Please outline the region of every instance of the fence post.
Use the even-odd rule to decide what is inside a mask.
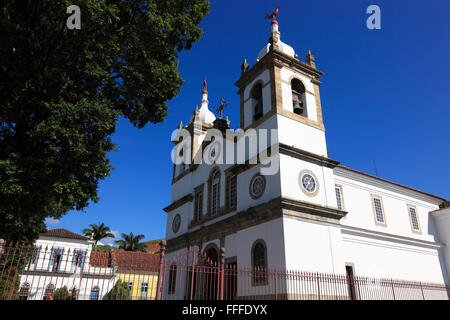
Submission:
[[[160,243],[160,264],[158,273],[157,288],[156,296],[156,300],[161,300],[161,282],[164,280],[162,279],[163,267],[164,259],[166,248],[167,243],[166,240],[162,240]]]
[[[220,252],[220,295],[219,299],[222,300],[223,300],[224,288],[224,271],[225,257],[224,259],[225,253],[225,248],[223,247],[221,247]]]
[[[278,275],[277,272],[277,268],[275,268],[275,282],[274,280],[275,284],[275,300],[278,300],[277,283],[277,279]]]
[[[394,284],[393,279],[391,279],[391,284],[394,301],[396,299],[395,295]]]
[[[196,252],[195,247],[193,247],[192,254],[192,262],[191,275],[191,279],[190,296],[190,300],[193,300],[194,283],[195,275],[195,258]]]
[[[425,300],[425,298],[422,284],[420,281],[419,283],[422,295],[423,300]]]
[[[319,275],[320,274],[316,273],[317,281],[318,297],[319,301],[321,299],[320,292],[320,282]]]

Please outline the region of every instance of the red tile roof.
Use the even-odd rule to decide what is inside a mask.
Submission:
[[[70,239],[84,240],[88,240],[90,238],[85,237],[62,228],[58,228],[56,229],[49,230],[45,233],[40,233],[40,236],[53,237],[63,238]]]
[[[147,243],[147,252],[150,253],[155,253],[159,252],[160,248],[160,247],[159,243]]]
[[[417,192],[421,193],[428,196],[444,201],[446,201],[446,199],[429,193],[419,190],[406,186],[384,179],[360,171],[353,169],[340,165],[337,166],[337,167],[350,171],[367,176],[385,182],[404,188]]]
[[[112,255],[114,264],[118,269],[120,271],[139,271],[154,272],[158,272],[159,268],[160,256],[157,254],[119,250],[112,250]]]
[[[89,264],[94,267],[111,267],[111,257],[109,252],[103,252],[91,251],[90,256]]]

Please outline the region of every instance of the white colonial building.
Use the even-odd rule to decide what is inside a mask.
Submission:
[[[34,244],[32,255],[29,263],[25,265],[24,270],[20,277],[20,283],[19,298],[23,300],[39,300],[46,299],[49,295],[53,296],[56,290],[65,286],[75,300],[101,300],[116,283],[116,272],[109,253],[92,251],[95,241],[62,228],[57,228],[41,234]]]
[[[311,51],[306,55],[305,62],[300,60],[292,47],[281,41],[277,21],[272,21],[269,42],[259,53],[256,64],[251,67],[244,61],[241,75],[236,84],[240,98],[240,132],[229,131],[229,120],[215,117],[208,107],[208,94],[205,80],[200,109],[196,108],[187,126],[180,125],[172,140],[175,144],[173,156],[184,161],[174,165],[170,205],[164,209],[167,213],[167,257],[173,257],[186,247],[196,245],[217,262],[221,246],[225,248],[225,262],[231,264],[311,271],[449,284],[450,264],[450,209],[438,209],[446,199],[339,165],[339,162],[328,157],[319,89],[322,72],[317,69]],[[241,152],[246,140],[245,154]]]

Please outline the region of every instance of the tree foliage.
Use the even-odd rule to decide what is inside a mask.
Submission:
[[[114,234],[112,234],[110,228],[104,225],[103,221],[100,225],[92,224],[90,224],[91,229],[87,228],[82,230],[83,234],[89,237],[91,237],[92,234],[93,240],[95,240],[95,245],[97,245],[98,241],[104,238],[111,237],[109,238],[114,238]]]
[[[443,209],[444,208],[450,207],[450,201],[446,200],[442,202],[439,206],[439,208]]]
[[[108,292],[107,296],[107,300],[129,300],[130,294],[130,289],[127,283],[119,279],[111,290]]]
[[[91,202],[98,202],[97,186],[100,180],[108,176],[112,168],[106,155],[115,148],[110,138],[121,115],[138,128],[163,121],[168,109],[166,102],[178,94],[182,80],[178,71],[178,52],[189,48],[200,39],[202,32],[197,26],[210,9],[207,0],[137,0],[117,1],[79,0],[76,4],[81,8],[81,30],[71,30],[66,27],[67,8],[74,3],[68,0],[10,0],[1,2],[0,9],[0,128],[0,237],[16,241],[33,241],[42,230],[45,217],[59,218],[70,210],[82,210]]]
[[[124,240],[116,240],[115,243],[119,245],[119,249],[121,249],[127,251],[137,251],[146,252],[147,246],[147,244],[143,242],[139,242],[144,238],[144,235],[135,235],[131,232],[129,235],[122,233],[121,236]]]
[[[63,287],[56,290],[55,291],[53,295],[55,301],[56,300],[67,300],[69,292],[68,291],[67,286],[63,286]]]

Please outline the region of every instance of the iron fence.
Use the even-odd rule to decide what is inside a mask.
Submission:
[[[196,247],[187,248],[177,255],[169,258],[165,256],[165,246],[162,245],[158,263],[150,265],[140,256],[129,255],[125,264],[115,259],[112,253],[102,253],[91,251],[89,247],[77,248],[45,247],[11,243],[0,245],[0,300],[17,299],[25,300],[60,299],[85,300],[155,300],[249,300],[254,299],[295,300],[426,300],[449,299],[450,287],[444,284],[438,284],[313,272],[244,266],[240,266],[235,263],[225,263],[224,248],[217,259],[212,259]]]
[[[212,259],[196,247],[187,248],[174,257],[164,258],[164,246],[161,251],[161,260],[159,285],[157,291],[156,299],[173,300],[187,299],[192,300],[251,300],[255,299],[274,300],[420,300],[448,300],[450,295],[450,286],[439,284],[357,276],[351,276],[327,273],[311,272],[274,268],[239,266],[235,263],[225,263],[223,248],[217,262]]]

